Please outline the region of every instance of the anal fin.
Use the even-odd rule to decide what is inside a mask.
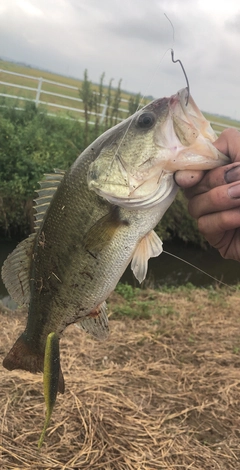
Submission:
[[[162,242],[156,233],[153,230],[147,234],[140,242],[137,247],[134,253],[131,265],[131,268],[137,280],[141,283],[145,278],[147,273],[148,265],[148,260],[152,257],[156,257],[160,255],[163,250],[162,246]]]
[[[101,303],[95,310],[86,316],[81,319],[76,325],[78,328],[82,329],[98,340],[105,340],[108,336],[109,332],[108,323],[108,317],[106,312],[107,310],[106,302]]]

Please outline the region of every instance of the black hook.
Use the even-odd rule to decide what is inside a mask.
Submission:
[[[188,105],[190,93],[190,88],[188,78],[186,72],[182,63],[181,60],[177,59],[176,61],[174,58],[174,51],[175,50],[171,49],[171,54],[172,62],[175,63],[179,62],[183,72],[186,80],[188,93],[186,99],[186,106]]]

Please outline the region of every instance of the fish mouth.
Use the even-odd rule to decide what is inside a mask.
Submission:
[[[213,144],[216,140],[217,136],[215,132],[196,104],[189,92],[188,88],[184,88],[179,91],[170,97],[168,102],[169,110],[169,114],[167,119],[167,123],[157,137],[156,140],[159,146],[166,145],[166,141],[171,144],[167,148],[171,150],[171,154],[165,167],[168,171],[189,170],[208,170],[229,163],[229,158],[218,150]]]
[[[187,123],[191,126],[191,129],[194,129],[194,135],[193,142],[197,135],[201,134],[207,140],[212,143],[218,138],[215,132],[212,128],[209,122],[204,116],[189,93],[189,89],[187,87],[180,90],[174,95],[169,98],[169,113],[173,120],[178,116],[183,120],[185,119]],[[219,157],[221,157],[224,162],[228,158],[219,152]],[[177,127],[175,126],[175,132]]]
[[[194,116],[198,120],[201,118],[205,121],[206,120],[199,109],[189,92],[188,88],[187,87],[180,90],[169,98],[169,106],[172,110],[176,112],[177,110],[177,106],[180,106],[182,111],[189,120],[189,117],[195,121]],[[198,122],[197,120],[198,127],[199,125],[199,120]],[[215,134],[213,130],[211,131]]]

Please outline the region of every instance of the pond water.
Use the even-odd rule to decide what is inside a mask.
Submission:
[[[220,255],[217,250],[210,248],[207,250],[201,250],[191,245],[187,245],[181,242],[165,242],[163,245],[164,250],[175,255],[184,260],[196,266],[196,268],[191,266],[185,262],[175,258],[169,254],[163,253],[157,258],[150,259],[147,278],[144,282],[146,287],[158,288],[162,285],[176,286],[185,284],[189,282],[198,287],[215,285],[216,281],[199,270],[204,271],[215,278],[227,284],[232,285],[237,284],[240,280],[240,263],[232,260],[224,260]],[[129,267],[123,276],[122,281],[134,285],[138,285]]]
[[[224,260],[215,249],[211,249],[204,251],[192,246],[179,242],[164,242],[164,250],[165,250],[195,265],[209,274],[227,284],[232,285],[240,282],[240,263],[230,260]],[[149,261],[149,266],[147,278],[144,282],[144,287],[158,287],[164,284],[176,286],[190,282],[194,285],[199,287],[203,286],[216,285],[215,281],[195,268],[190,266],[184,262],[176,259],[167,254],[163,253],[158,258],[154,258]],[[0,242],[0,269],[7,256],[16,246],[16,242],[5,240]],[[139,286],[129,266],[120,282],[127,282],[134,286]],[[0,299],[5,298],[8,294],[1,279],[0,280]]]

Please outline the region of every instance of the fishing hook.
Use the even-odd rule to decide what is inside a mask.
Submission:
[[[179,59],[175,60],[174,57],[174,51],[175,50],[171,49],[171,54],[172,62],[175,63],[179,62],[185,77],[187,85],[187,89],[188,93],[186,99],[186,106],[188,105],[190,93],[190,88],[188,78],[185,70],[181,60]]]

